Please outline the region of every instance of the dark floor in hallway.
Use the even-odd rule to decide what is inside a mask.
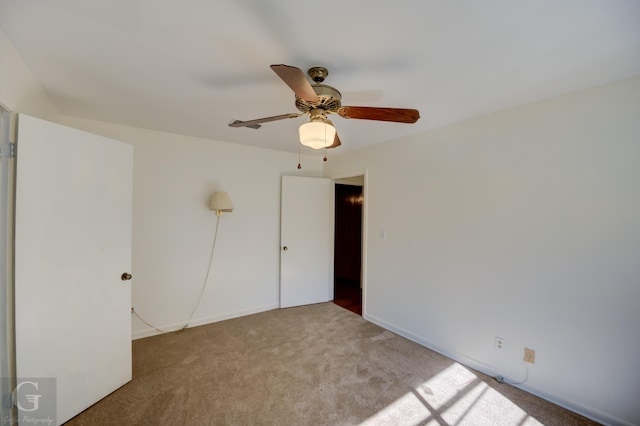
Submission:
[[[360,283],[347,280],[336,277],[334,284],[334,298],[333,303],[351,311],[359,315],[362,315],[362,290],[360,287]]]

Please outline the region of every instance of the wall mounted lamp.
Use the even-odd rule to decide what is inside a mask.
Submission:
[[[214,192],[210,198],[209,207],[210,210],[215,211],[217,216],[221,216],[222,212],[232,212],[233,208],[233,205],[227,192],[223,191]]]

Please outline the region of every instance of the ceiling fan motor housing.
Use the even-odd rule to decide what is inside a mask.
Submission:
[[[317,95],[318,97],[318,101],[312,102],[304,100],[296,96],[295,104],[297,109],[304,113],[306,113],[313,109],[321,109],[336,113],[341,106],[341,95],[338,90],[330,86],[323,84],[314,84],[312,87]]]
[[[328,75],[329,73],[328,69],[324,67],[313,67],[308,70],[308,74],[315,83],[322,83]]]

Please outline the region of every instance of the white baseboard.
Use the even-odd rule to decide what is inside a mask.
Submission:
[[[517,379],[505,374],[498,369],[461,353],[451,352],[444,349],[422,337],[373,315],[366,313],[365,319],[399,335],[441,354],[461,364],[488,375],[494,377],[498,374],[513,381],[517,381]],[[635,426],[631,423],[623,420],[607,413],[587,407],[529,385],[513,385],[513,386],[569,410],[602,424],[612,426]]]
[[[271,310],[279,308],[278,304],[260,307],[256,307],[240,311],[204,318],[198,319],[191,321],[189,328],[193,327],[217,322]],[[144,328],[146,329],[132,331],[132,340],[158,335],[162,333],[152,328]],[[170,332],[179,330],[184,327],[184,322],[179,323],[160,325],[154,325],[158,328]]]

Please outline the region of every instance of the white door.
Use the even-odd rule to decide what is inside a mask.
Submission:
[[[56,378],[57,423],[61,424],[124,384],[131,380],[131,283],[120,276],[131,271],[131,243],[133,146],[20,114],[18,128],[16,194],[15,269],[16,366],[18,380]],[[24,410],[18,405],[18,418],[33,418],[33,404],[25,404]],[[42,406],[51,395],[44,394],[38,400]],[[31,393],[35,393],[35,386],[29,384]]]
[[[282,176],[281,212],[281,279],[280,304],[281,308],[325,302],[333,299],[333,249],[334,215],[334,187],[332,179],[289,176]]]

